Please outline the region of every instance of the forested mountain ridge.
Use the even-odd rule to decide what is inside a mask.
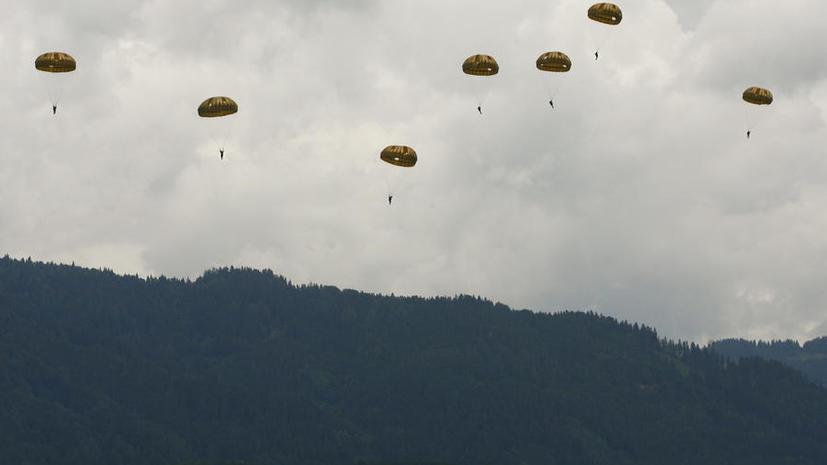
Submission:
[[[760,341],[752,341],[741,339],[726,339],[710,343],[708,347],[731,360],[736,361],[742,358],[753,357],[779,361],[802,372],[807,378],[818,384],[827,387],[827,336],[808,341],[801,345],[796,341],[790,340],[764,342]]]
[[[211,270],[195,281],[119,276],[109,272],[5,258],[0,259],[0,453],[4,463],[71,465],[221,463],[238,460],[250,465],[430,462],[462,464],[827,464],[827,392],[780,363],[752,359],[724,365],[715,353],[692,345],[661,342],[652,329],[589,313],[533,314],[468,296],[449,298],[387,297],[324,286],[295,286],[271,272],[246,269]]]

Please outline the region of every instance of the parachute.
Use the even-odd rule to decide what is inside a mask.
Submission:
[[[417,161],[417,155],[414,149],[407,146],[391,145],[383,149],[380,155],[380,159],[392,165],[403,167],[413,167]]]
[[[750,87],[743,92],[742,96],[743,100],[749,103],[757,105],[768,105],[772,103],[773,99],[772,93],[768,90],[763,88],[757,87]]]
[[[51,100],[53,114],[56,114],[57,105],[62,94],[64,82],[53,79],[52,73],[68,73],[76,70],[76,62],[74,58],[68,54],[63,52],[48,52],[42,54],[35,59],[35,68],[40,71],[51,74],[47,77],[49,82],[47,86],[50,102]]]
[[[238,107],[235,101],[228,97],[221,96],[211,97],[203,101],[198,108],[198,116],[208,118],[225,116],[233,114],[238,111]]]
[[[536,61],[536,68],[542,71],[555,72],[568,72],[571,68],[571,61],[565,53],[557,51],[552,51],[541,54]]]
[[[759,87],[749,87],[742,94],[743,101],[749,104],[745,110],[745,123],[747,139],[749,139],[753,130],[758,124],[759,116],[764,116],[759,114],[758,106],[770,105],[773,101],[773,94],[767,89]]]
[[[496,75],[499,71],[499,66],[495,59],[488,55],[478,54],[469,57],[462,63],[462,70],[465,74],[473,76],[491,76]],[[482,105],[484,100],[483,89],[479,88],[475,86],[475,92],[478,102],[477,110],[482,114]]]
[[[380,154],[380,160],[388,164],[394,166],[383,165],[393,169],[385,172],[385,180],[387,188],[388,203],[391,204],[394,193],[399,188],[401,172],[406,171],[395,168],[400,167],[409,168],[414,166],[417,161],[417,155],[414,149],[410,147],[402,145],[391,145],[384,148]]]
[[[76,68],[76,61],[69,54],[61,52],[47,52],[37,57],[35,64],[36,69],[46,72],[55,73],[62,73],[74,71]]]
[[[491,76],[497,74],[499,70],[499,66],[495,59],[488,55],[478,54],[469,57],[463,62],[462,69],[465,74],[477,76]]]
[[[215,96],[205,100],[198,106],[198,115],[203,118],[215,118],[228,116],[237,113],[238,109],[237,103],[229,97],[221,96]],[[225,148],[225,140],[230,129],[226,125],[222,127],[222,136],[219,140],[213,135],[213,139],[218,147],[221,159],[223,159]]]
[[[589,8],[587,12],[588,18],[595,22],[614,26],[619,25],[622,20],[622,11],[618,6],[612,3],[596,3]],[[595,50],[594,55],[596,61],[598,58],[598,53],[600,48],[606,39],[606,29],[601,26],[599,31],[595,31]]]
[[[557,92],[560,82],[556,74],[569,72],[571,68],[571,61],[565,53],[557,51],[550,51],[539,56],[536,61],[536,66],[538,70],[544,71],[552,73],[552,78],[545,80],[548,87],[547,91],[548,103],[554,108],[553,100]]]
[[[594,21],[610,25],[618,25],[622,20],[622,11],[617,5],[610,3],[598,3],[593,5],[589,8],[587,13],[588,17]]]

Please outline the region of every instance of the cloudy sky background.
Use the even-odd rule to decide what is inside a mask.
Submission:
[[[312,282],[383,293],[430,295],[472,294],[535,311],[591,310],[656,327],[661,335],[704,342],[722,337],[807,339],[827,334],[827,162],[827,61],[825,57],[827,3],[816,0],[624,0],[624,21],[616,29],[589,21],[584,14],[591,2],[515,0],[510,2],[403,0],[178,1],[11,0],[0,20],[0,51],[3,63],[0,193],[0,252],[14,256],[74,263],[132,274],[198,277],[207,268],[230,265],[270,268],[297,283]],[[196,116],[197,104],[210,95],[231,95],[241,108],[234,117],[207,121]],[[35,72],[35,56],[56,49],[74,55],[79,68],[69,76]],[[377,161],[381,148],[394,143],[415,147],[420,161],[414,169],[394,169]],[[502,71],[491,79],[462,75],[461,61],[477,52],[495,56]],[[564,50],[573,60],[572,72],[555,76],[535,70],[536,56],[548,50]],[[749,112],[740,92],[754,84],[774,91],[774,105]],[[57,116],[51,114],[49,96],[56,88],[61,94]],[[226,137],[226,159],[220,161],[214,137]],[[746,121],[757,121],[751,141],[745,138]],[[388,185],[397,187],[392,207],[386,203]],[[548,108],[549,89],[554,89],[555,111]],[[480,97],[485,115],[475,112]]]

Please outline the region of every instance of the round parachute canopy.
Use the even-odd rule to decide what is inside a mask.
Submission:
[[[773,101],[773,97],[772,93],[768,90],[763,88],[757,87],[750,87],[743,92],[742,96],[743,100],[749,103],[759,105],[770,105]]]
[[[618,25],[622,19],[622,11],[617,5],[610,3],[598,3],[591,6],[588,10],[588,17],[595,21],[611,25]]]
[[[571,62],[569,58],[565,53],[557,51],[553,51],[551,52],[547,52],[541,55],[536,61],[536,66],[538,70],[553,72],[568,72],[571,68]]]
[[[61,52],[47,52],[37,57],[35,64],[36,69],[42,71],[56,73],[70,72],[76,70],[76,61],[69,54]]]
[[[412,147],[395,145],[391,145],[383,149],[380,155],[381,160],[382,160],[393,165],[404,167],[413,167],[417,161],[417,154]]]
[[[238,111],[238,107],[235,101],[228,97],[220,96],[210,97],[200,104],[198,108],[198,115],[201,117],[219,117],[233,114]]]
[[[485,76],[489,76],[497,74],[499,70],[499,66],[494,58],[488,55],[479,54],[468,57],[464,62],[462,66],[463,72],[470,75]]]

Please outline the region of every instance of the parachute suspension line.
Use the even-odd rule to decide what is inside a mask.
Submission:
[[[230,117],[230,121],[228,121],[227,128],[226,132],[224,133],[224,137],[221,143],[221,150],[223,151],[226,147],[228,141],[232,140],[232,138],[234,127],[234,117]]]
[[[753,105],[747,105],[744,109],[744,128],[747,134],[747,139],[754,131],[759,128],[762,118],[761,111],[766,109],[758,107],[753,107]]]
[[[52,104],[56,106],[60,103],[64,92],[64,86],[62,85],[57,88],[57,92],[54,96]]]
[[[490,91],[486,85],[487,83],[480,78],[475,76],[476,77],[472,77],[473,81],[472,87],[475,95],[475,99],[477,104],[477,108],[483,109],[489,97]]]
[[[556,98],[557,90],[556,85],[548,80],[547,79],[546,86],[546,92],[549,102],[554,102],[552,101]]]
[[[609,27],[604,25],[598,25],[599,30],[593,32],[595,49],[594,52],[594,61],[599,61],[599,54],[608,40]]]
[[[216,147],[220,152],[224,148],[222,143],[216,135],[214,131],[214,128],[210,127],[208,130],[208,134],[210,139]]]
[[[216,126],[219,124],[224,128],[218,132],[214,126],[211,131],[213,140],[220,151],[226,149],[227,142],[232,139],[232,134],[234,127],[234,116],[229,116],[219,121],[210,121]]]
[[[557,101],[558,94],[560,94],[563,83],[559,82],[559,77],[555,76],[551,78],[556,82],[546,82],[547,90],[547,104],[554,110],[558,104]]]
[[[558,76],[542,76],[544,80],[544,84],[546,96],[548,102],[553,102],[556,98],[559,92],[561,83],[559,81]]]
[[[471,85],[477,98],[477,110],[482,116],[482,107],[490,90],[490,83],[484,82],[483,78],[492,76],[497,74],[499,70],[499,66],[494,58],[488,55],[480,54],[469,56],[462,64],[462,72],[470,76],[469,78],[476,81]]]

